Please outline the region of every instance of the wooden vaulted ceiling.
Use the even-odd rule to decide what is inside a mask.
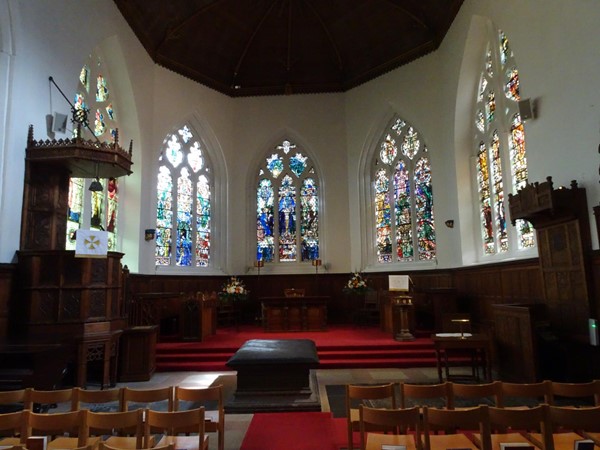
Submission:
[[[155,63],[232,97],[266,95],[337,92],[346,91],[433,51],[438,48],[464,0],[114,0],[122,14]]]

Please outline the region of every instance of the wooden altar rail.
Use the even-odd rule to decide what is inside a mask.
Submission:
[[[201,340],[205,337],[215,333],[216,327],[216,294],[199,292],[152,292],[136,294],[132,297],[129,314],[129,323],[130,327],[149,326],[158,326],[160,331],[161,324],[165,325],[165,321],[170,321],[175,328],[175,332],[181,340]]]

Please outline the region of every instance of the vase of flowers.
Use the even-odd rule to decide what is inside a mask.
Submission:
[[[221,300],[234,301],[238,301],[245,300],[249,292],[242,281],[233,275],[223,286],[219,293],[219,297]]]
[[[368,286],[366,277],[357,272],[355,272],[348,281],[343,289],[344,293],[355,295],[362,295],[371,289]]]

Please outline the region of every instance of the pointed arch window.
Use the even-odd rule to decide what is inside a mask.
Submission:
[[[185,125],[165,138],[159,162],[157,181],[157,210],[156,233],[155,266],[209,267],[211,259],[211,193],[214,189],[210,165],[200,140],[192,131],[191,127]]]
[[[320,251],[319,228],[320,213],[319,180],[312,160],[300,149],[288,140],[284,140],[265,159],[258,172],[256,194],[256,260],[270,263],[284,263],[305,262],[319,259]]]
[[[417,129],[397,116],[387,129],[380,140],[372,168],[374,200],[376,249],[377,262],[381,264],[400,262],[423,261],[434,260],[436,256],[436,243],[432,186],[431,179],[431,165],[426,145]]]
[[[108,231],[108,250],[115,251],[117,247],[119,204],[119,183],[117,178],[98,179],[103,190],[91,192],[85,188],[93,181],[80,178],[71,178],[69,182],[68,209],[66,232],[66,250],[75,250],[75,234],[78,229],[85,228]],[[103,60],[98,51],[94,51],[82,67],[78,77],[78,86],[74,95],[73,102],[76,110],[87,110],[90,127],[94,135],[100,142],[114,143],[118,128],[117,100],[110,88],[110,82]],[[76,127],[72,132],[75,138],[78,131]]]
[[[479,224],[483,255],[508,254],[511,250],[511,243],[518,249],[532,248],[535,244],[533,228],[528,222],[520,220],[516,222],[516,229],[507,226],[507,218],[506,191],[515,193],[527,183],[527,162],[525,148],[525,132],[518,108],[520,97],[519,73],[505,33],[500,30],[489,41],[484,56],[477,91],[474,120],[476,159],[475,167],[479,204]]]

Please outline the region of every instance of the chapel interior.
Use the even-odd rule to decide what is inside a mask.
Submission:
[[[597,321],[600,317],[600,92],[597,75],[600,70],[600,6],[588,0],[354,0],[342,3],[301,0],[221,1],[55,0],[51,2],[0,0],[0,388],[101,385],[150,380],[157,370],[154,348],[162,341],[203,342],[224,330],[255,329],[263,336],[309,332],[332,333],[339,327],[379,330],[400,343],[446,331],[485,336],[489,377],[523,384],[543,381],[584,382],[600,378]],[[410,282],[400,294],[390,286],[398,278]],[[103,238],[100,255],[90,245],[98,232]],[[243,286],[240,297],[226,287]],[[351,282],[365,281],[356,292]]]

